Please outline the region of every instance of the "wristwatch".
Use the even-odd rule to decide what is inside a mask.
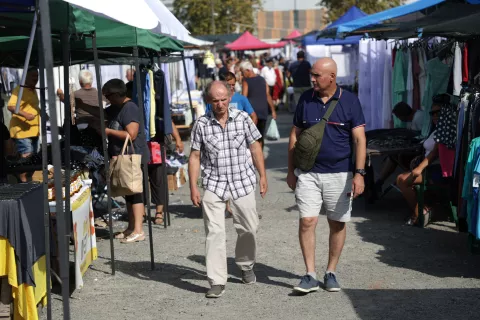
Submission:
[[[364,175],[365,177],[367,173],[365,169],[356,169],[355,172],[357,174],[359,174],[364,177]]]

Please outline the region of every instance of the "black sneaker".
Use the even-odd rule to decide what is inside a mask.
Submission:
[[[213,285],[207,292],[205,296],[208,298],[218,298],[220,297],[224,294],[225,290],[225,286],[223,285]]]
[[[256,281],[256,276],[253,270],[245,270],[247,271],[242,271],[242,282],[245,284],[254,284]]]
[[[319,281],[307,274],[301,278],[299,285],[294,287],[293,290],[298,292],[307,293],[314,292],[319,290]]]
[[[338,282],[334,273],[329,272],[325,274],[324,279],[325,290],[331,292],[337,292],[341,290],[340,284]]]

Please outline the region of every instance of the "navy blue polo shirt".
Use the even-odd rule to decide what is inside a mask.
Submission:
[[[310,172],[319,173],[336,173],[353,171],[352,154],[352,129],[365,125],[365,120],[361,106],[357,96],[352,93],[342,89],[340,94],[340,89],[337,85],[337,90],[333,97],[325,104],[323,102],[312,89],[305,91],[299,100],[294,117],[293,124],[297,127],[303,129],[307,129],[316,124],[320,121],[328,109],[329,105],[333,99],[339,99],[336,107],[329,119],[326,126],[321,147],[314,166]]]

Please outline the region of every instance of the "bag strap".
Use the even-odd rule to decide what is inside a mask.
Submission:
[[[326,112],[322,119],[323,120],[326,122],[328,122],[329,119],[337,105],[338,102],[342,94],[342,89],[340,89],[339,99],[334,99],[329,105],[329,107]]]
[[[127,138],[125,140],[121,153],[121,155],[125,155],[125,153],[127,146],[127,145],[129,141],[132,147],[133,152],[135,153],[135,151],[133,143],[129,134],[127,134]]]

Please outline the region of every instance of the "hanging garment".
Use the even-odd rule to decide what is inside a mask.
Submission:
[[[364,115],[367,128],[370,128],[372,123],[372,117],[371,94],[371,86],[370,75],[371,67],[370,61],[371,57],[370,52],[371,39],[361,40],[359,43],[359,53],[362,58],[359,60],[358,75],[358,97],[363,110]]]
[[[452,68],[450,64],[443,63],[438,57],[428,61],[426,66],[427,74],[427,78],[425,92],[422,103],[426,112],[424,125],[422,131],[422,136],[426,137],[429,134],[431,126],[431,118],[429,113],[431,109],[432,102],[432,98],[437,94],[446,93],[448,82]]]
[[[420,69],[418,53],[416,49],[412,50],[412,65],[413,87],[413,102],[411,106],[413,110],[420,110],[421,108],[420,97],[420,93],[419,76],[421,71]]]
[[[407,69],[407,61],[405,53],[401,50],[397,50],[396,55],[395,64],[393,69],[392,90],[392,103],[391,110],[398,102],[406,102],[407,98],[407,94],[406,83],[408,70]],[[394,128],[401,128],[407,125],[399,119],[393,115],[394,123]]]
[[[459,159],[461,147],[463,128],[464,130],[465,112],[465,111],[468,106],[469,102],[468,98],[469,96],[467,93],[461,100],[459,104],[458,111],[456,130],[456,147],[457,145],[456,151],[454,167],[454,176],[457,176],[456,171],[457,173],[457,168],[459,165]]]
[[[419,77],[420,100],[420,105],[422,110],[425,110],[425,107],[422,102],[424,97],[427,76],[426,65],[426,57],[425,52],[423,48],[418,48],[417,52],[418,54],[418,61],[420,70]]]
[[[392,59],[391,63],[392,69],[394,68],[396,60],[397,49],[396,47],[392,49]]]
[[[457,126],[455,105],[447,105],[442,107],[439,120],[436,129],[435,140],[437,143],[444,144],[447,148],[451,149],[455,149],[456,137],[456,126]]]
[[[150,142],[150,112],[151,108],[150,83],[150,79],[147,71],[142,71],[138,74],[140,74],[141,85],[143,98],[144,124],[144,129],[146,140]],[[137,72],[135,72],[134,76],[132,92],[132,100],[138,105],[138,98],[136,80],[137,82]]]
[[[460,95],[462,89],[461,85],[462,81],[462,57],[461,50],[459,46],[458,41],[455,45],[454,65],[453,70],[453,95],[458,96]]]
[[[410,49],[411,48],[408,48],[406,53],[407,65],[407,76],[406,85],[407,97],[407,101],[406,101],[409,106],[413,108],[413,91],[414,87],[413,80],[413,70],[412,53]]]
[[[150,112],[150,139],[152,139],[156,134],[156,126],[155,122],[156,110],[155,92],[154,83],[153,70],[149,70],[148,73],[150,84],[151,84],[150,89],[150,99],[151,103]]]
[[[443,144],[438,144],[439,157],[440,161],[441,169],[443,178],[444,177],[450,177],[453,175],[453,171],[455,158],[455,149],[451,149],[447,148],[447,146]]]
[[[463,182],[462,198],[467,201],[467,215],[468,231],[478,239],[479,238],[478,213],[478,182],[480,178],[480,164],[479,160],[480,152],[480,138],[476,138],[470,143],[468,157],[465,168],[465,174]]]
[[[170,104],[168,100],[167,84],[166,82],[165,73],[161,70],[157,70],[154,74],[154,86],[155,90],[156,110],[156,137],[162,137],[162,134],[167,135],[172,134],[173,130],[171,116]]]
[[[462,80],[467,83],[469,82],[469,78],[468,61],[468,45],[466,42],[464,45],[462,57]]]
[[[392,73],[393,69],[392,64],[392,60],[393,56],[391,54],[392,51],[387,49],[385,58],[384,63],[383,85],[382,86],[383,90],[382,99],[382,128],[391,128],[392,116]]]

